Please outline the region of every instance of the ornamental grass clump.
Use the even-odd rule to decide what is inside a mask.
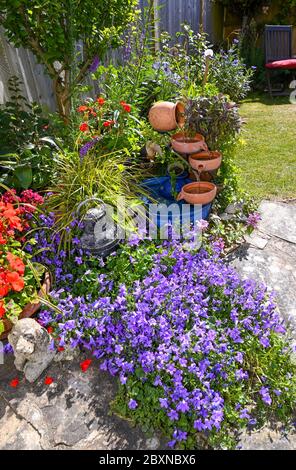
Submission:
[[[186,250],[182,244],[165,242],[153,255],[153,268],[138,280],[126,285],[121,283],[113,296],[114,283],[110,272],[97,278],[98,286],[96,295],[76,296],[61,289],[53,293],[59,310],[43,310],[39,318],[44,325],[52,327],[62,346],[67,343],[74,347],[80,346],[89,350],[101,361],[101,368],[120,378],[120,387],[114,406],[119,415],[128,416],[142,424],[145,431],[159,429],[169,438],[169,446],[193,449],[200,446],[201,436],[206,439],[206,446],[229,448],[235,446],[237,433],[241,429],[263,424],[268,418],[275,415],[282,421],[287,422],[292,413],[296,397],[295,368],[291,361],[283,324],[278,316],[273,298],[265,287],[248,280],[242,281],[236,272],[214,252]],[[138,251],[138,247],[130,247],[130,270],[139,268],[132,263],[142,263],[133,259],[133,250]]]

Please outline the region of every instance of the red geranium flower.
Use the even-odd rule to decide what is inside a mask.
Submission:
[[[25,266],[22,260],[18,257],[9,252],[8,252],[6,256],[11,268],[16,271],[21,275],[23,275],[25,271]]]
[[[90,365],[91,365],[92,361],[91,359],[86,359],[86,360],[80,363],[80,367],[82,371],[82,372],[86,372]]]
[[[0,279],[0,297],[4,297],[9,293],[10,289],[9,285],[7,284],[3,284]]]
[[[98,104],[101,106],[105,104],[105,99],[101,97],[98,97],[97,100]]]
[[[89,130],[89,127],[87,123],[82,123],[79,127],[80,131],[85,132]]]
[[[0,300],[0,318],[3,318],[5,314],[5,310],[6,311],[4,307],[4,302]]]
[[[88,107],[84,105],[80,106],[77,108],[77,111],[83,113],[87,111],[88,109]]]
[[[58,352],[62,352],[66,349],[65,348],[60,346],[57,348]]]
[[[14,388],[16,388],[19,384],[19,379],[17,378],[13,379],[10,381],[10,386]]]
[[[52,377],[48,376],[46,376],[44,380],[44,384],[47,385],[49,385],[53,383],[54,381]]]
[[[22,277],[15,271],[11,272],[8,272],[6,275],[7,280],[11,285],[14,291],[20,292],[24,287],[24,281]]]
[[[47,332],[50,334],[52,334],[54,330],[53,327],[49,326],[47,328]]]
[[[109,121],[105,121],[103,124],[104,127],[108,127],[112,126],[115,122],[114,120],[107,120]]]

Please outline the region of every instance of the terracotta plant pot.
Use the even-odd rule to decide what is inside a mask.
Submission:
[[[208,149],[203,136],[201,134],[197,134],[192,137],[190,137],[185,133],[180,132],[172,136],[171,143],[173,148],[177,153],[184,154],[193,154],[198,152],[202,150],[207,151]]]
[[[194,154],[189,157],[189,163],[192,168],[200,172],[217,170],[221,165],[222,161],[222,155],[220,152],[216,151],[212,151],[210,152],[202,152]]]
[[[179,127],[183,127],[185,123],[185,115],[184,117],[185,110],[185,106],[180,102],[174,103],[163,101],[161,101],[154,104],[150,110],[148,115],[149,121],[151,125],[156,131],[163,132],[168,132],[173,130]]]
[[[217,191],[217,187],[213,183],[207,182],[193,182],[195,183],[190,183],[184,186],[183,187],[177,198],[178,201],[183,200],[190,204],[203,205],[209,204],[215,198]]]
[[[32,317],[40,308],[41,306],[41,302],[35,304],[34,303],[30,303],[26,305],[21,313],[20,312],[19,319],[20,319]],[[38,293],[39,297],[43,297],[44,293],[48,294],[50,290],[51,284],[51,277],[49,273],[47,272],[44,277],[44,281],[41,288]],[[7,337],[13,326],[13,323],[9,320],[4,318],[3,320],[4,324],[5,330],[0,336],[0,341],[7,338]]]

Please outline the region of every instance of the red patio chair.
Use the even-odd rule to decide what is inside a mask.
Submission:
[[[271,96],[273,96],[273,92],[271,82],[271,72],[274,70],[296,70],[296,59],[292,57],[292,26],[280,25],[265,25],[265,65],[267,73],[268,88]]]

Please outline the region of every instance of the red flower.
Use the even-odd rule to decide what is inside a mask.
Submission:
[[[100,106],[103,106],[105,103],[105,99],[101,97],[99,97],[98,96],[97,101]]]
[[[114,120],[107,120],[109,121],[105,121],[103,124],[104,127],[108,127],[112,126],[115,122]]]
[[[5,284],[0,283],[0,297],[4,297],[9,293],[10,289],[9,285]],[[1,282],[1,280],[0,281]]]
[[[3,238],[2,234],[0,232],[0,245],[5,245],[7,242],[7,240]]]
[[[130,111],[131,113],[131,105],[127,104],[123,106],[124,110],[129,113]]]
[[[129,113],[131,110],[131,105],[126,103],[125,101],[120,101],[120,105],[122,106],[125,111]]]
[[[23,275],[25,271],[25,266],[22,260],[18,257],[9,252],[8,252],[6,256],[11,268],[16,271],[21,275]]]
[[[66,349],[65,348],[60,346],[57,348],[58,352],[62,352]]]
[[[4,302],[0,300],[0,318],[3,318],[6,310],[5,310],[4,306]]]
[[[19,379],[17,378],[13,379],[10,381],[10,386],[14,388],[16,388],[19,384]]]
[[[25,284],[23,278],[15,271],[11,272],[8,272],[6,276],[7,280],[11,285],[14,291],[20,292],[22,290],[23,290]]]
[[[52,377],[48,376],[46,376],[44,380],[44,384],[47,385],[49,385],[53,383],[54,381]]]
[[[88,107],[84,105],[81,105],[83,106],[79,106],[77,109],[77,112],[83,113],[87,111],[88,109]]]
[[[79,127],[80,131],[85,132],[89,130],[89,127],[87,123],[82,123]]]
[[[53,327],[49,326],[47,328],[47,332],[50,334],[52,334],[54,330]]]
[[[91,365],[92,361],[91,359],[88,359],[80,363],[80,367],[82,371],[82,372],[86,372],[90,365]]]

